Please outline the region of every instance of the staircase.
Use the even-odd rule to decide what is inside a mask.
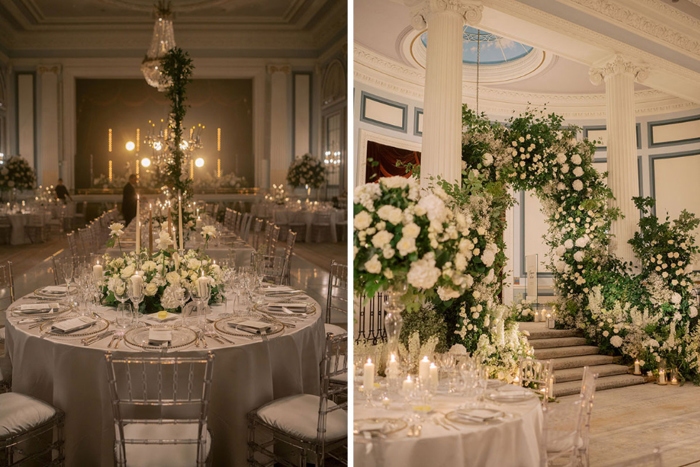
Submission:
[[[530,335],[528,339],[537,360],[552,360],[555,380],[554,389],[554,397],[576,394],[580,392],[584,366],[589,366],[591,370],[599,374],[596,387],[597,391],[646,383],[645,377],[628,374],[628,366],[616,364],[618,358],[599,354],[599,348],[587,344],[580,331],[576,330],[564,330],[548,329],[545,323],[523,322],[519,323],[521,331],[528,331]]]

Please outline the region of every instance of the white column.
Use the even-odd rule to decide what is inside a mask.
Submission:
[[[624,218],[613,223],[612,230],[617,242],[617,255],[624,261],[636,263],[632,249],[628,242],[637,230],[639,212],[631,198],[639,196],[637,158],[636,124],[634,96],[634,81],[644,81],[648,74],[647,70],[616,54],[614,58],[601,67],[590,69],[590,80],[595,84],[605,83],[606,88],[608,183],[615,197],[613,205],[621,210]]]
[[[290,131],[290,118],[288,88],[288,79],[291,73],[291,65],[267,65],[268,72],[271,76],[271,90],[270,101],[271,105],[270,124],[270,173],[269,184],[286,184],[286,174],[293,157],[292,153]]]
[[[464,0],[428,0],[413,9],[412,27],[420,30],[428,28],[426,75],[424,99],[424,124],[422,142],[421,171],[421,183],[425,186],[431,176],[435,177],[439,176],[452,182],[461,180],[462,89],[463,58],[463,29],[465,22],[472,25],[480,21],[483,7]]]
[[[39,83],[41,91],[41,102],[39,113],[40,129],[38,158],[38,183],[45,186],[56,185],[59,174],[59,77],[61,70],[60,65],[48,66],[43,65],[38,67]]]

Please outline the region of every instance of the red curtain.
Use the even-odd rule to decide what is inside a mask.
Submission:
[[[406,171],[405,166],[397,167],[398,162],[404,164],[411,163],[415,165],[420,165],[421,156],[421,152],[407,150],[393,147],[370,141],[369,140],[367,150],[366,178],[365,183],[375,182],[381,177],[402,176],[409,177],[411,173]],[[378,163],[373,165],[372,161]]]

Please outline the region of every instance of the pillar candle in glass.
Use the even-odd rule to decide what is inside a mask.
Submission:
[[[364,372],[363,377],[363,384],[365,388],[365,391],[372,391],[374,387],[375,370],[375,366],[372,361],[369,357],[363,368]]]

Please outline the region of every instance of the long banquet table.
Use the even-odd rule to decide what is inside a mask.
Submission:
[[[422,429],[419,437],[409,437],[407,428],[389,435],[367,439],[360,435],[355,435],[354,454],[355,467],[415,467],[466,466],[470,467],[501,466],[537,467],[541,465],[540,443],[543,415],[538,397],[516,403],[486,404],[485,408],[496,409],[505,413],[505,417],[497,422],[463,424],[456,422],[442,423],[445,414],[455,409],[466,400],[454,395],[436,395],[430,403],[434,411],[427,415],[421,425]],[[411,410],[395,402],[386,409],[377,402],[374,407],[368,407],[363,397],[356,397],[354,408],[354,421],[372,418],[406,418],[412,415]]]
[[[198,355],[210,350],[215,356],[209,416],[209,428],[212,434],[212,452],[215,465],[246,466],[246,415],[249,411],[278,398],[301,393],[319,394],[319,368],[324,342],[324,329],[320,305],[315,303],[317,312],[277,335],[271,336],[265,341],[258,337],[250,338],[226,336],[236,343],[223,345],[207,338],[208,349],[190,347],[167,353],[176,356]],[[39,328],[29,329],[8,309],[6,319],[7,328],[6,348],[13,366],[13,390],[42,400],[65,411],[66,466],[113,465],[114,428],[107,377],[105,356],[110,337],[86,347],[75,337],[41,337]],[[124,343],[115,353],[150,353]],[[115,320],[115,309],[100,307],[97,313],[108,320]],[[16,304],[34,302],[28,297],[23,297]],[[212,307],[214,313],[222,311],[222,307]]]

